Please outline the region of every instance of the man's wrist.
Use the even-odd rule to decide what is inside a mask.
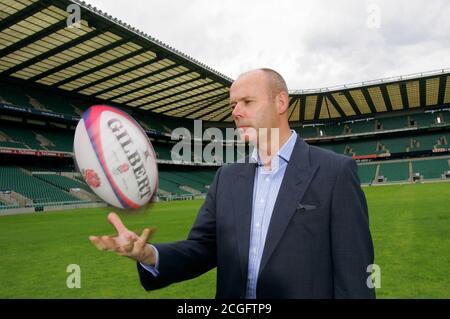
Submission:
[[[143,258],[140,262],[143,264],[151,266],[155,266],[156,262],[156,254],[154,248],[150,245],[146,245],[144,249],[144,254]]]

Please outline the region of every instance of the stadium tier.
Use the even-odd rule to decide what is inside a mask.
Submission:
[[[13,191],[19,193],[29,199],[34,203],[72,202],[80,201],[78,198],[73,196],[59,188],[31,175],[22,169],[14,167],[0,167],[0,189],[4,191]]]
[[[447,158],[443,159],[435,159],[417,160],[412,162],[413,174],[419,174],[419,176],[423,176],[424,179],[441,179],[445,174],[449,174],[450,168],[450,159]]]
[[[375,179],[376,170],[377,166],[376,164],[367,164],[365,165],[358,165],[358,172],[359,178],[361,183],[364,184],[372,183]]]
[[[403,162],[386,163],[380,164],[379,170],[378,177],[384,177],[385,181],[389,182],[408,181],[410,176],[409,171],[409,162],[405,161]]]
[[[360,121],[352,123],[347,123],[347,127],[346,128],[344,124],[344,131],[340,134],[349,134],[362,133],[371,132],[375,130],[375,123],[372,119],[368,121]]]
[[[397,153],[406,152],[410,144],[410,138],[408,137],[397,137],[399,138],[380,139],[379,142],[379,147],[380,149],[390,153]]]
[[[66,191],[68,193],[71,189],[78,188],[84,189],[86,191],[91,192],[90,188],[85,184],[77,180],[64,176],[57,174],[44,174],[35,173],[33,176],[50,184]]]
[[[438,127],[448,123],[450,116],[447,112],[437,112],[433,113],[417,113],[398,115],[390,117],[377,118],[373,118],[366,120],[358,120],[347,122],[328,123],[323,125],[296,127],[295,129],[299,134],[305,138],[317,138],[327,136],[327,137],[354,134],[365,134],[375,132],[380,132],[392,130],[399,130],[413,127],[416,128]]]

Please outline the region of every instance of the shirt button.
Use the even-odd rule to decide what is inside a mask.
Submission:
[[[258,224],[257,222],[255,226],[258,228],[260,227],[260,223],[258,221]]]
[[[264,203],[264,199],[260,199],[260,202],[263,203]]]
[[[264,180],[267,182],[271,179],[268,177]]]
[[[253,248],[252,251],[253,254],[256,254],[256,248]]]

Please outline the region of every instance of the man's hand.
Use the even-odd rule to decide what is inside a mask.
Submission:
[[[99,250],[106,251],[112,251],[122,256],[128,257],[136,261],[149,265],[155,265],[155,253],[154,249],[146,244],[150,236],[154,231],[154,229],[144,229],[143,233],[139,236],[126,228],[117,214],[111,212],[108,216],[108,220],[115,228],[118,234],[117,236],[90,236],[89,239]]]

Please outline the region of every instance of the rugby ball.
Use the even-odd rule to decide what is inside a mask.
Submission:
[[[74,153],[75,163],[84,179],[96,195],[106,202],[115,207],[127,209],[137,209],[147,204],[156,192],[158,185],[158,172],[155,152],[146,134],[139,124],[128,114],[114,107],[102,105],[94,105],[84,112],[76,128],[74,139]]]

